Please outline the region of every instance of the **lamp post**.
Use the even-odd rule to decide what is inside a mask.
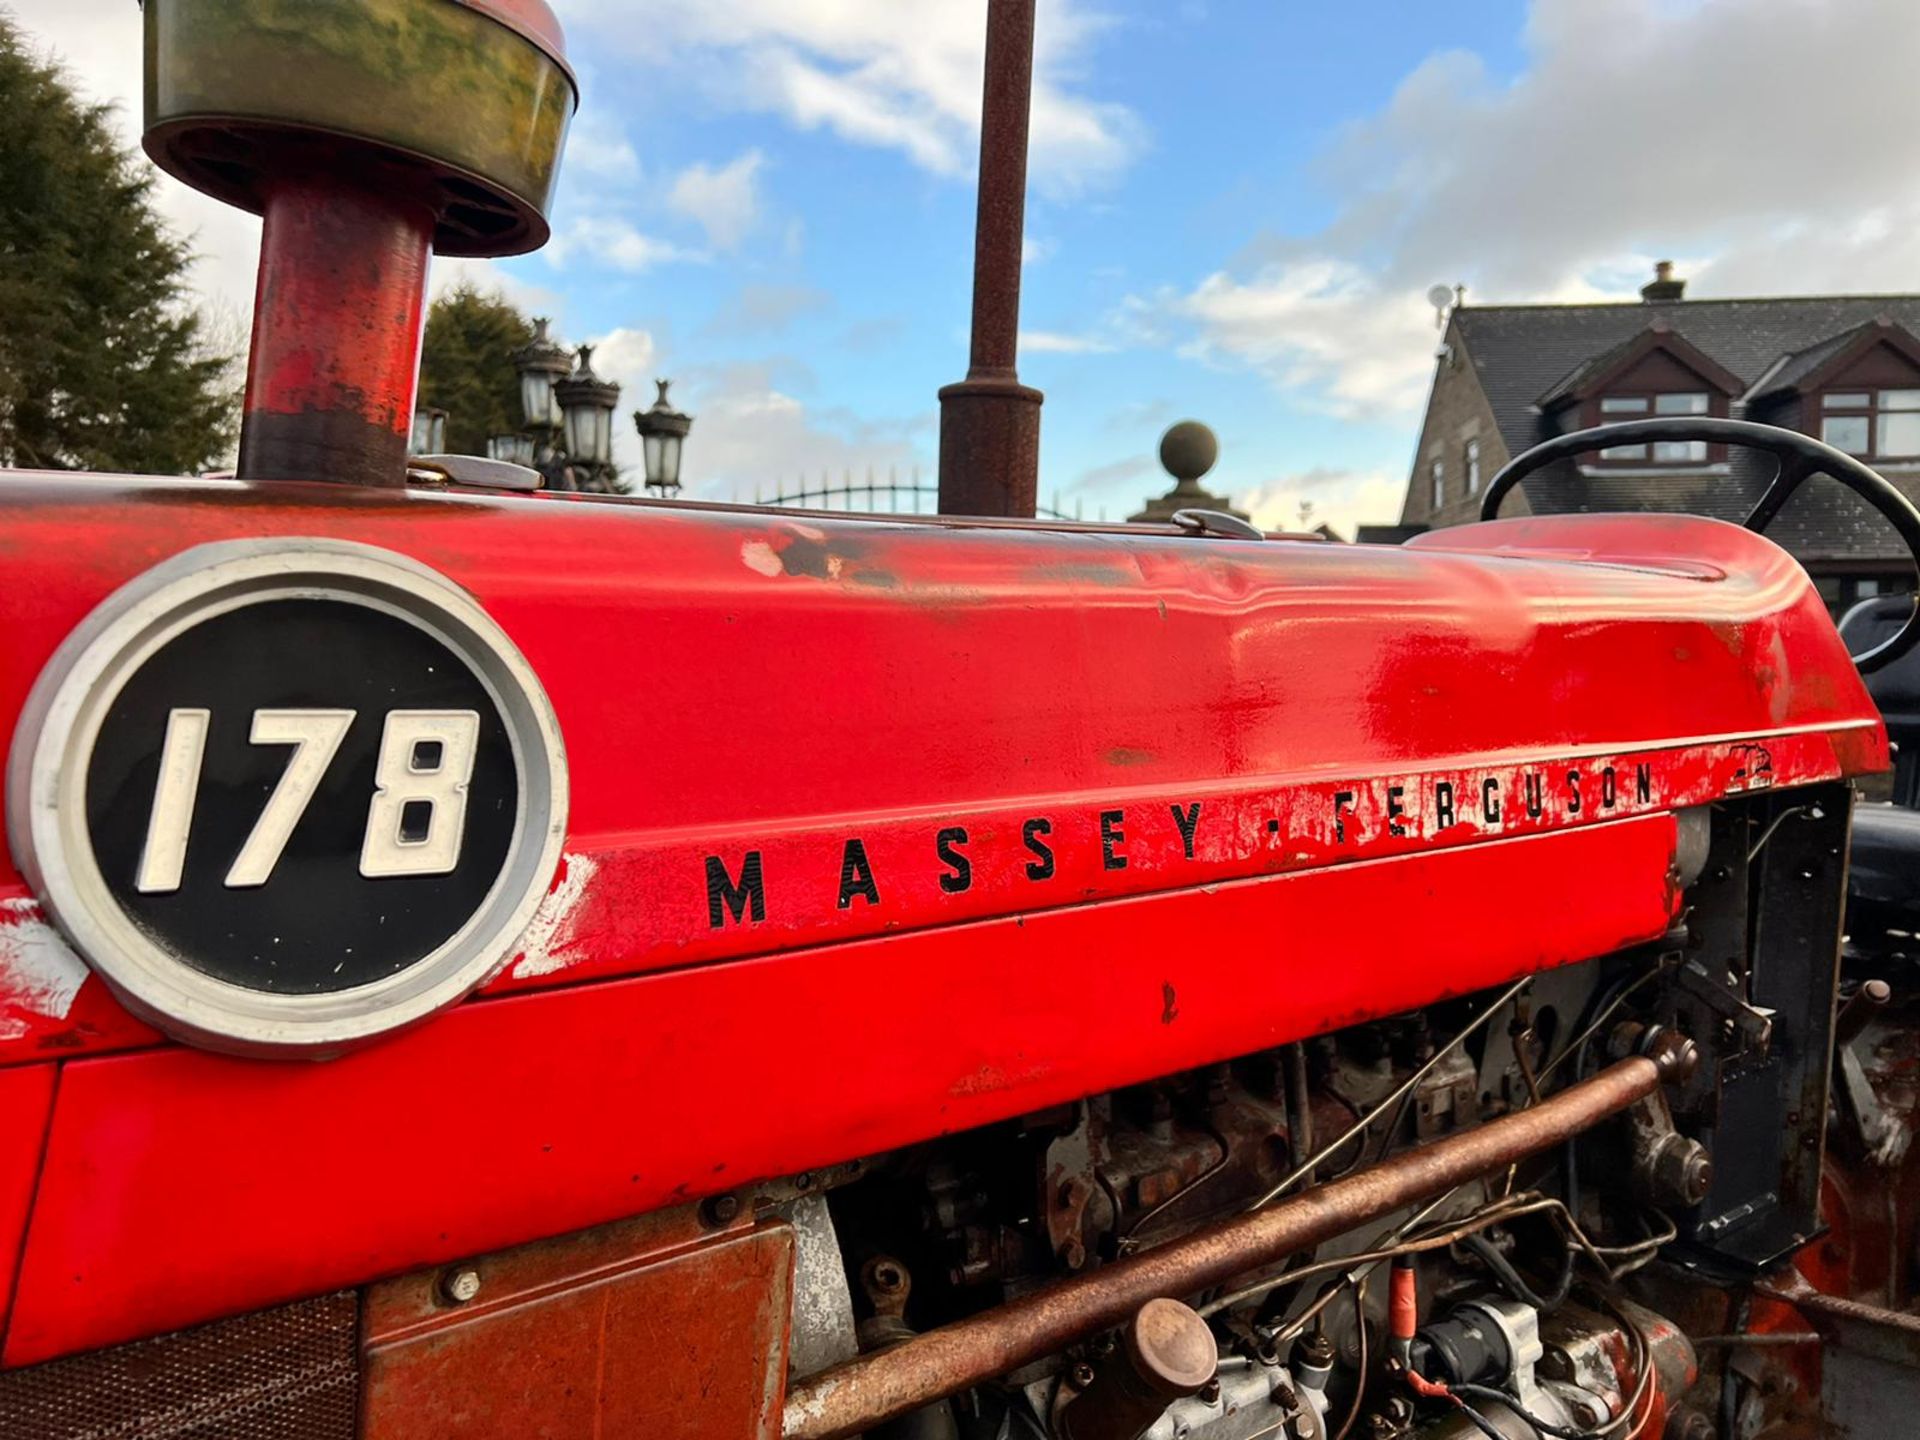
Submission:
[[[596,375],[591,366],[592,345],[581,345],[578,350],[578,363],[569,375],[553,384],[553,393],[560,411],[565,450],[579,488],[604,493],[613,491],[615,475],[612,454],[612,422],[621,387]]]
[[[540,471],[545,489],[625,493],[612,452],[612,427],[621,392],[620,384],[600,377],[592,368],[590,344],[571,352],[552,337],[548,318],[537,318],[533,339],[510,353],[519,381],[519,406],[524,423],[517,429],[487,436],[485,457]],[[446,411],[423,406],[415,415],[412,440],[414,454],[440,453],[445,449]],[[691,420],[664,404],[664,383],[661,400],[647,413],[661,436],[684,436]],[[650,477],[669,458],[649,439],[647,451],[650,486],[662,483]],[[665,489],[678,489],[678,439],[673,439],[670,475]]]
[[[966,379],[940,389],[939,510],[943,514],[1033,517],[1036,508],[1041,392],[1019,382],[1016,364],[1036,0],[988,0],[978,192],[970,364]]]
[[[654,405],[646,410],[635,412],[634,421],[643,443],[646,488],[667,499],[679,491],[682,445],[692,423],[692,417],[674,408],[668,400],[669,379],[656,379],[658,394]]]

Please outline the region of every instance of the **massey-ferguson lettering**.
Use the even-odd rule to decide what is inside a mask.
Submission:
[[[537,0],[336,0],[147,0],[149,154],[184,180],[266,217],[239,479],[0,475],[0,707],[9,860],[0,869],[0,1436],[913,1438],[919,1440],[1728,1439],[1902,1434],[1914,1391],[1913,979],[1893,931],[1842,959],[1853,786],[1890,769],[1888,733],[1806,573],[1759,531],[1811,475],[1848,484],[1919,545],[1920,516],[1883,477],[1807,437],[1730,420],[1656,420],[1554,440],[1492,481],[1485,522],[1385,548],[1246,534],[1219,518],[1133,527],[811,514],[539,492],[530,471],[406,453],[427,257],[535,247],[575,92],[556,25]],[[1746,528],[1670,514],[1494,518],[1515,485],[1551,486],[1555,461],[1657,437],[1756,447],[1781,467]],[[1912,648],[1910,614],[1859,661],[1877,669]]]

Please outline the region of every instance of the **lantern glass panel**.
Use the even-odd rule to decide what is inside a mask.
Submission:
[[[570,457],[576,460],[590,460],[589,448],[591,441],[590,406],[577,403],[563,407],[565,447]]]
[[[525,422],[529,427],[542,428],[550,427],[554,424],[555,400],[551,375],[544,371],[528,370],[521,373],[521,396]]]
[[[667,487],[678,487],[679,481],[683,436],[669,434],[663,438],[662,480]]]
[[[657,434],[647,434],[643,438],[645,476],[647,484],[657,486],[666,483],[664,476],[664,458],[663,453],[665,437]]]
[[[488,442],[488,457],[499,460],[526,466],[534,464],[535,444],[531,436],[519,434],[506,434],[491,437]]]
[[[444,412],[428,409],[415,411],[410,439],[410,447],[413,454],[443,454],[446,418]]]
[[[595,464],[605,465],[611,463],[611,432],[613,413],[611,408],[595,407],[592,412],[592,441],[590,457]]]
[[[573,459],[597,465],[610,462],[610,434],[611,410],[593,403],[578,403],[564,409],[567,451]]]

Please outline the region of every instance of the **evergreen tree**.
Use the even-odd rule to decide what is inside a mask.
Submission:
[[[81,102],[58,67],[38,59],[18,26],[0,10],[0,465],[190,474],[226,457],[238,421],[232,357],[213,353],[200,317],[187,300],[183,275],[191,257],[153,209],[151,168],[116,144],[109,107]]]
[[[513,352],[534,338],[532,323],[499,294],[482,292],[464,281],[441,295],[430,306],[423,342],[419,403],[448,411],[447,446],[449,453],[484,455],[488,436],[519,431],[522,421],[518,375],[512,359]]]

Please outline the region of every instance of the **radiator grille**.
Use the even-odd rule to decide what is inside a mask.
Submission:
[[[7,1440],[355,1440],[358,1402],[357,1298],[345,1292],[18,1371],[0,1373],[0,1435]]]

